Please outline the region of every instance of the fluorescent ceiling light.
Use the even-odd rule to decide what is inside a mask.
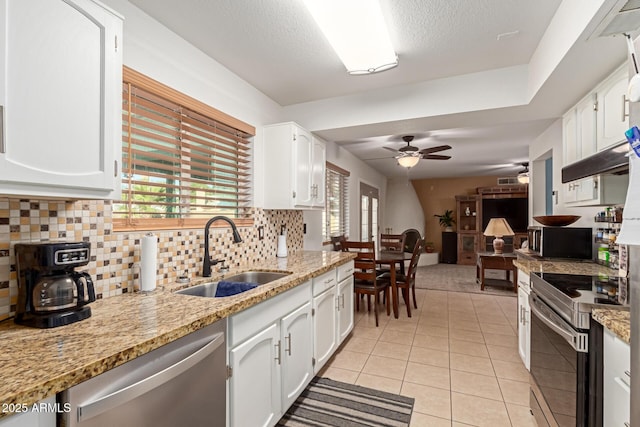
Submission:
[[[303,0],[306,6],[350,74],[369,74],[387,70],[398,65],[397,57],[390,40],[378,0]]]
[[[419,162],[420,156],[406,155],[397,158],[398,163],[402,166],[408,168],[410,168],[416,165]]]

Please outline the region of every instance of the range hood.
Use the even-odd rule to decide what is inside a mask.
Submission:
[[[629,168],[629,160],[628,156],[629,150],[629,143],[625,142],[585,158],[562,168],[562,183],[565,183],[592,176],[602,174],[628,174]]]
[[[599,37],[616,35],[626,33],[630,33],[636,30],[640,27],[640,0],[616,0],[610,10],[602,19],[593,32],[591,37]]]

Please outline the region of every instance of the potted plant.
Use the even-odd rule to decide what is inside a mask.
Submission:
[[[453,211],[451,210],[446,210],[444,214],[440,215],[436,214],[434,216],[438,218],[439,218],[439,224],[444,227],[444,232],[449,232],[453,231],[453,225],[455,222],[455,220],[453,216]]]
[[[426,242],[425,245],[425,252],[429,253],[433,253],[435,249],[435,246],[433,242]]]

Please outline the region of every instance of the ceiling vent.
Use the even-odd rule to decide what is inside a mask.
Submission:
[[[592,35],[596,37],[609,36],[632,32],[640,28],[640,0],[618,0],[610,11],[605,16],[595,29]]]
[[[498,185],[515,185],[519,184],[517,177],[498,177],[497,182]]]

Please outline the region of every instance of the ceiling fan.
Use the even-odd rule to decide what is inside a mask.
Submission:
[[[518,182],[522,184],[528,184],[529,182],[529,170],[528,165],[529,167],[529,162],[522,162],[521,165],[524,168],[518,173],[517,178]]]
[[[407,145],[399,149],[395,149],[390,147],[381,147],[397,154],[395,157],[400,165],[409,168],[414,166],[418,163],[419,159],[442,160],[447,160],[452,157],[447,155],[432,154],[435,153],[453,148],[448,145],[444,145],[427,148],[421,150],[417,147],[410,145],[414,138],[414,135],[407,135],[402,137],[403,140]]]

